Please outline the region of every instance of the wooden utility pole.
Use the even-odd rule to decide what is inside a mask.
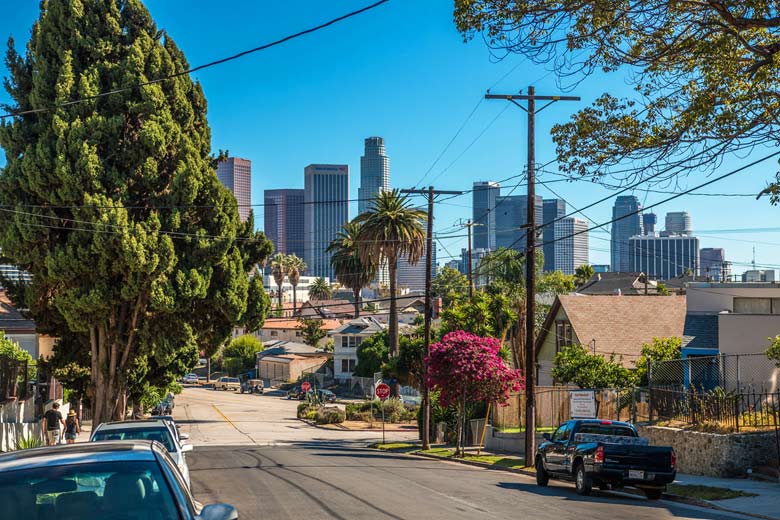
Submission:
[[[468,230],[468,244],[467,255],[468,267],[467,269],[469,285],[469,298],[472,298],[474,294],[473,265],[472,256],[472,227],[477,226],[482,226],[485,224],[475,223],[470,220],[463,224]]]
[[[535,186],[535,115],[557,101],[579,101],[581,97],[571,96],[536,96],[534,86],[529,86],[527,95],[517,94],[510,94],[500,95],[487,93],[484,98],[507,100],[523,110],[528,114],[527,157],[527,222],[528,230],[526,236],[526,319],[525,364],[526,397],[525,424],[525,448],[526,464],[533,464],[535,449],[535,386],[536,374],[535,337],[534,325],[535,321],[535,257],[536,235]],[[537,111],[536,107],[536,100],[550,101]],[[527,107],[522,106],[517,100],[527,100]]]
[[[425,189],[403,189],[400,193],[424,195],[427,199],[428,208],[427,215],[426,256],[425,308],[424,323],[424,349],[427,357],[430,350],[432,311],[432,267],[433,245],[433,225],[434,199],[436,195],[442,194],[461,195],[462,191],[452,191],[434,190],[432,185]],[[425,378],[427,371],[427,362],[424,366],[423,385],[423,427],[422,450],[430,450],[430,397]]]

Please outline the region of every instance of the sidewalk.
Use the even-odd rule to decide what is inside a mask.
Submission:
[[[731,489],[757,495],[752,497],[742,497],[730,499],[713,501],[704,501],[717,508],[727,509],[736,512],[744,513],[774,519],[780,519],[780,484],[771,482],[748,479],[726,479],[682,474],[678,474],[674,484],[687,485],[699,485]]]

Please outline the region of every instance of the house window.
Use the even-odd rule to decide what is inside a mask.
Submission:
[[[350,373],[351,372],[354,372],[356,365],[356,360],[352,359],[349,359],[349,364],[348,364]]]
[[[780,299],[772,298],[755,298],[735,297],[733,301],[734,309],[734,313],[741,314],[780,314],[780,304],[773,312],[773,304],[777,305],[780,301],[775,301]]]
[[[295,335],[297,336],[295,337],[300,337],[302,336],[302,332],[300,331],[296,331]]]
[[[350,373],[354,372],[356,365],[356,360],[352,359],[342,359],[341,362],[341,372],[346,373]]]
[[[342,336],[341,341],[341,346],[344,348],[356,348],[362,341],[362,337],[348,336]]]
[[[341,347],[343,348],[347,348],[348,346],[348,337],[346,336],[342,336],[341,339]]]
[[[560,352],[562,348],[573,344],[573,331],[571,325],[568,321],[557,321],[555,325],[556,327],[555,332],[556,348],[556,352]]]
[[[273,337],[278,337],[278,332],[279,331],[273,330],[271,331],[270,332],[270,336]]]

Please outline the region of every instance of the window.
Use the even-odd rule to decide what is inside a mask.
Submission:
[[[362,337],[350,336],[341,336],[341,346],[344,348],[356,348],[362,341]]]
[[[350,372],[354,372],[356,365],[356,360],[352,359],[349,360],[349,370]]]
[[[354,372],[356,364],[356,359],[341,359],[341,373],[350,373]]]
[[[565,423],[559,427],[553,435],[552,440],[556,442],[568,440],[571,427],[571,423]]]
[[[302,336],[302,332],[300,331],[296,331],[295,333],[296,337],[300,337]]]
[[[733,301],[734,308],[733,312],[739,314],[772,314],[772,307],[773,301],[778,299],[766,298],[757,298],[735,297]],[[780,313],[780,308],[774,312],[776,313]]]
[[[341,344],[342,348],[347,348],[348,346],[348,337],[346,336],[341,336]]]
[[[574,343],[573,336],[573,331],[571,325],[568,321],[556,321],[555,337],[556,343],[556,352],[558,352],[564,347],[572,345]]]
[[[278,337],[278,332],[279,331],[273,330],[271,331],[270,332],[270,336],[273,337]]]

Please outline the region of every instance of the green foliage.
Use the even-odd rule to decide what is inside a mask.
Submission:
[[[591,354],[585,347],[578,345],[572,345],[563,348],[555,357],[552,372],[553,378],[559,383],[565,384],[572,383],[582,388],[623,388],[637,386],[637,376],[630,370],[626,368],[615,358],[614,354],[607,358],[597,354]]]
[[[43,442],[40,438],[33,435],[28,436],[17,439],[16,444],[16,450],[20,450],[36,448],[43,446]]]
[[[298,404],[297,418],[311,420],[319,424],[338,424],[343,423],[346,419],[346,412],[337,407],[329,406],[319,406],[315,404],[305,403]]]
[[[389,348],[388,331],[384,330],[369,337],[364,339],[357,348],[357,363],[354,374],[361,377],[371,377],[382,368],[382,366],[389,358]]]
[[[584,285],[594,274],[595,272],[592,266],[587,264],[585,264],[576,268],[574,278],[575,276],[575,283],[577,287]]]
[[[652,362],[674,360],[681,358],[681,338],[677,337],[659,338],[654,337],[651,343],[645,343],[642,347],[640,357],[635,361],[636,369],[635,373],[639,381],[639,386],[646,386],[648,383],[648,361]]]
[[[308,291],[310,301],[311,300],[326,300],[332,298],[332,291],[331,287],[323,277],[317,277],[309,286]]]
[[[312,319],[304,318],[299,320],[298,330],[301,330],[304,343],[313,347],[317,347],[320,341],[327,336],[327,334],[322,325],[323,323],[321,319]]]
[[[656,287],[656,291],[658,295],[664,296],[668,296],[671,294],[670,293],[666,285],[662,282],[657,282]]]
[[[459,330],[463,330],[479,336],[503,337],[510,326],[517,319],[517,315],[511,304],[509,297],[501,292],[490,291],[486,292],[479,291],[471,299],[466,295],[455,296],[451,305],[442,312],[442,324],[441,329],[443,334]]]
[[[537,291],[541,294],[551,294],[558,295],[571,293],[578,284],[576,281],[576,275],[567,275],[560,271],[543,272],[537,279]],[[580,266],[583,267],[591,267],[589,266]]]
[[[273,249],[268,239],[255,231],[253,218],[241,223],[233,195],[217,179],[203,92],[187,73],[162,82],[113,93],[108,97],[7,120],[0,128],[0,143],[7,158],[0,174],[0,205],[20,210],[8,215],[0,231],[0,248],[8,259],[33,275],[22,302],[43,333],[58,337],[78,334],[83,340],[67,342],[67,348],[90,348],[100,360],[92,377],[96,424],[123,413],[113,409],[124,391],[139,396],[147,383],[161,388],[192,367],[201,348],[210,354],[229,337],[234,326],[258,327],[268,312],[260,281],[247,276]],[[190,68],[183,54],[166,32],[159,30],[141,1],[108,2],[85,0],[78,2],[43,2],[25,54],[17,54],[12,43],[6,56],[9,73],[6,83],[12,110],[46,107],[174,74]]]
[[[452,303],[454,295],[462,294],[468,291],[468,277],[455,269],[445,266],[437,274],[432,281],[432,293],[434,297],[441,297],[443,305],[446,308]]]
[[[0,331],[0,357],[10,358],[19,361],[25,361],[29,363],[33,361],[31,356],[27,351],[23,349],[15,342],[5,337],[4,332]]]
[[[384,410],[385,421],[391,423],[407,422],[415,420],[417,411],[407,408],[401,400],[397,398],[390,398],[383,401],[377,399],[355,403],[350,403],[346,405],[346,418],[350,420],[371,422],[382,419],[382,411]]]
[[[239,337],[233,340],[223,348],[222,354],[224,357],[224,368],[232,375],[234,375],[252,370],[256,367],[256,353],[263,351],[264,347],[262,342],[254,336],[248,334]]]
[[[337,281],[345,287],[353,291],[353,296],[356,303],[356,318],[359,314],[359,301],[362,288],[368,286],[375,277],[377,270],[377,265],[365,258],[361,258],[359,249],[356,241],[362,225],[356,219],[345,224],[334,240],[327,248],[327,252],[331,253],[331,264],[334,270]]]
[[[774,338],[767,338],[770,342],[770,346],[766,349],[766,355],[768,359],[774,361],[776,365],[780,369],[780,334]]]
[[[245,365],[243,358],[225,357],[222,364],[223,369],[231,376],[236,376],[245,372]]]

